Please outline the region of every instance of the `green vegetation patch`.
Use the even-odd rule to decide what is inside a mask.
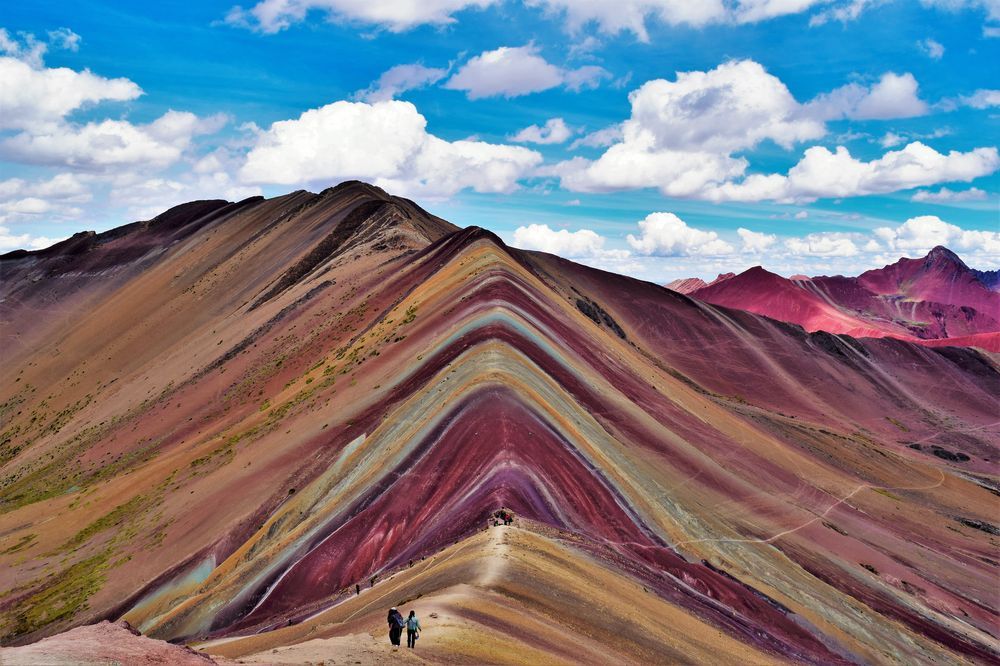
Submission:
[[[50,457],[48,463],[21,476],[13,475],[0,480],[0,514],[41,501],[62,495],[74,489],[82,489],[120,475],[126,471],[155,457],[161,443],[160,439],[138,441],[134,449],[106,462],[96,462],[88,467],[79,466],[72,461],[93,443],[98,441],[109,431],[110,427],[90,427],[59,447]]]
[[[33,632],[53,623],[71,619],[87,608],[89,598],[101,589],[105,583],[110,551],[104,551],[90,558],[80,561],[44,582],[15,603],[12,610],[0,615],[0,636],[5,643],[11,638]]]
[[[896,419],[887,415],[885,419],[890,423],[899,429],[904,432],[908,432],[911,430],[907,426]]]
[[[12,546],[0,552],[3,554],[13,554],[25,549],[34,542],[38,535],[34,533],[29,533],[29,534],[22,536],[20,540]]]
[[[150,493],[133,497],[87,525],[48,556],[66,555],[63,561],[73,558],[71,554],[89,548],[77,562],[54,574],[44,574],[22,587],[9,591],[0,598],[0,642],[36,631],[53,624],[72,620],[88,608],[88,600],[104,586],[109,571],[129,561],[132,556],[122,551],[125,546],[150,549],[162,544],[169,521],[163,521],[162,512],[157,511],[167,487],[173,482],[175,474],[171,474]],[[21,539],[25,546],[35,538],[33,534]],[[97,537],[106,533],[110,534],[105,540]]]
[[[873,488],[874,492],[896,501],[900,502],[904,501],[901,498],[895,495],[888,491],[878,488]]]
[[[144,495],[138,495],[127,502],[116,507],[110,512],[94,521],[81,530],[64,544],[60,550],[73,550],[100,533],[115,528],[121,529],[124,525],[132,522],[154,504],[155,497]],[[117,540],[121,536],[115,536]]]
[[[0,423],[10,424],[0,435],[0,464],[4,464],[32,445],[40,438],[48,434],[57,434],[80,411],[93,401],[93,395],[89,394],[63,409],[50,416],[48,401],[44,400],[31,410],[27,422],[17,419],[21,412],[11,413],[25,401],[27,396],[34,388],[27,391],[23,390],[0,405]]]

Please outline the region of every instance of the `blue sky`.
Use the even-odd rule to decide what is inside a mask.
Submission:
[[[1000,43],[1000,0],[590,0],[268,0],[236,7],[230,2],[83,2],[6,4],[0,14],[0,251],[45,245],[82,229],[105,230],[192,199],[274,195],[300,188],[318,190],[348,178],[361,178],[413,199],[458,224],[488,226],[514,245],[556,252],[596,266],[660,281],[762,265],[783,274],[855,273],[945,243],[978,268],[1000,268],[998,120]]]

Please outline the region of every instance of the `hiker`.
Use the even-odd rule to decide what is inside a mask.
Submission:
[[[419,635],[421,629],[419,621],[415,614],[415,611],[411,610],[410,609],[409,616],[406,621],[408,648],[415,648],[415,643]]]
[[[396,607],[392,607],[388,614],[387,620],[389,627],[389,636],[391,644],[396,647],[400,647],[400,642],[402,630],[406,623],[402,615]]]
[[[376,583],[377,579],[377,574],[371,577],[370,582],[370,587],[374,587]]]
[[[356,590],[356,595],[360,595],[360,592],[361,588],[360,584],[356,584],[355,588]]]

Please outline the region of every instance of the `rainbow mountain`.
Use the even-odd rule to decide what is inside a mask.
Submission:
[[[1000,659],[997,635],[998,358],[983,350],[817,332],[543,254],[513,249],[485,229],[459,228],[367,183],[349,182],[316,194],[300,191],[272,199],[193,202],[103,234],[83,233],[45,250],[0,256],[0,315],[4,363],[0,369],[0,645],[20,646],[101,620],[127,620],[148,637],[191,645],[218,660],[299,654],[370,644],[371,655],[389,654],[383,631],[387,607],[417,608],[425,628],[420,658],[446,663],[985,663]],[[502,507],[515,513],[514,525],[495,527],[489,516]]]

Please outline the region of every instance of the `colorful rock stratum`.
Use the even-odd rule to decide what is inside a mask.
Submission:
[[[301,191],[269,200],[194,202],[111,232],[80,234],[49,249],[2,256],[2,444],[0,450],[0,633],[4,646],[21,646],[102,620],[127,620],[149,638],[191,645],[217,659],[298,663],[336,655],[456,663],[994,663],[998,662],[998,360],[986,350],[816,332],[540,253],[514,250],[483,228],[458,228],[374,187],[352,181],[317,194]],[[415,654],[391,653],[383,631],[389,606],[418,610],[425,628]],[[515,514],[514,525],[493,527],[487,516],[502,506]]]

